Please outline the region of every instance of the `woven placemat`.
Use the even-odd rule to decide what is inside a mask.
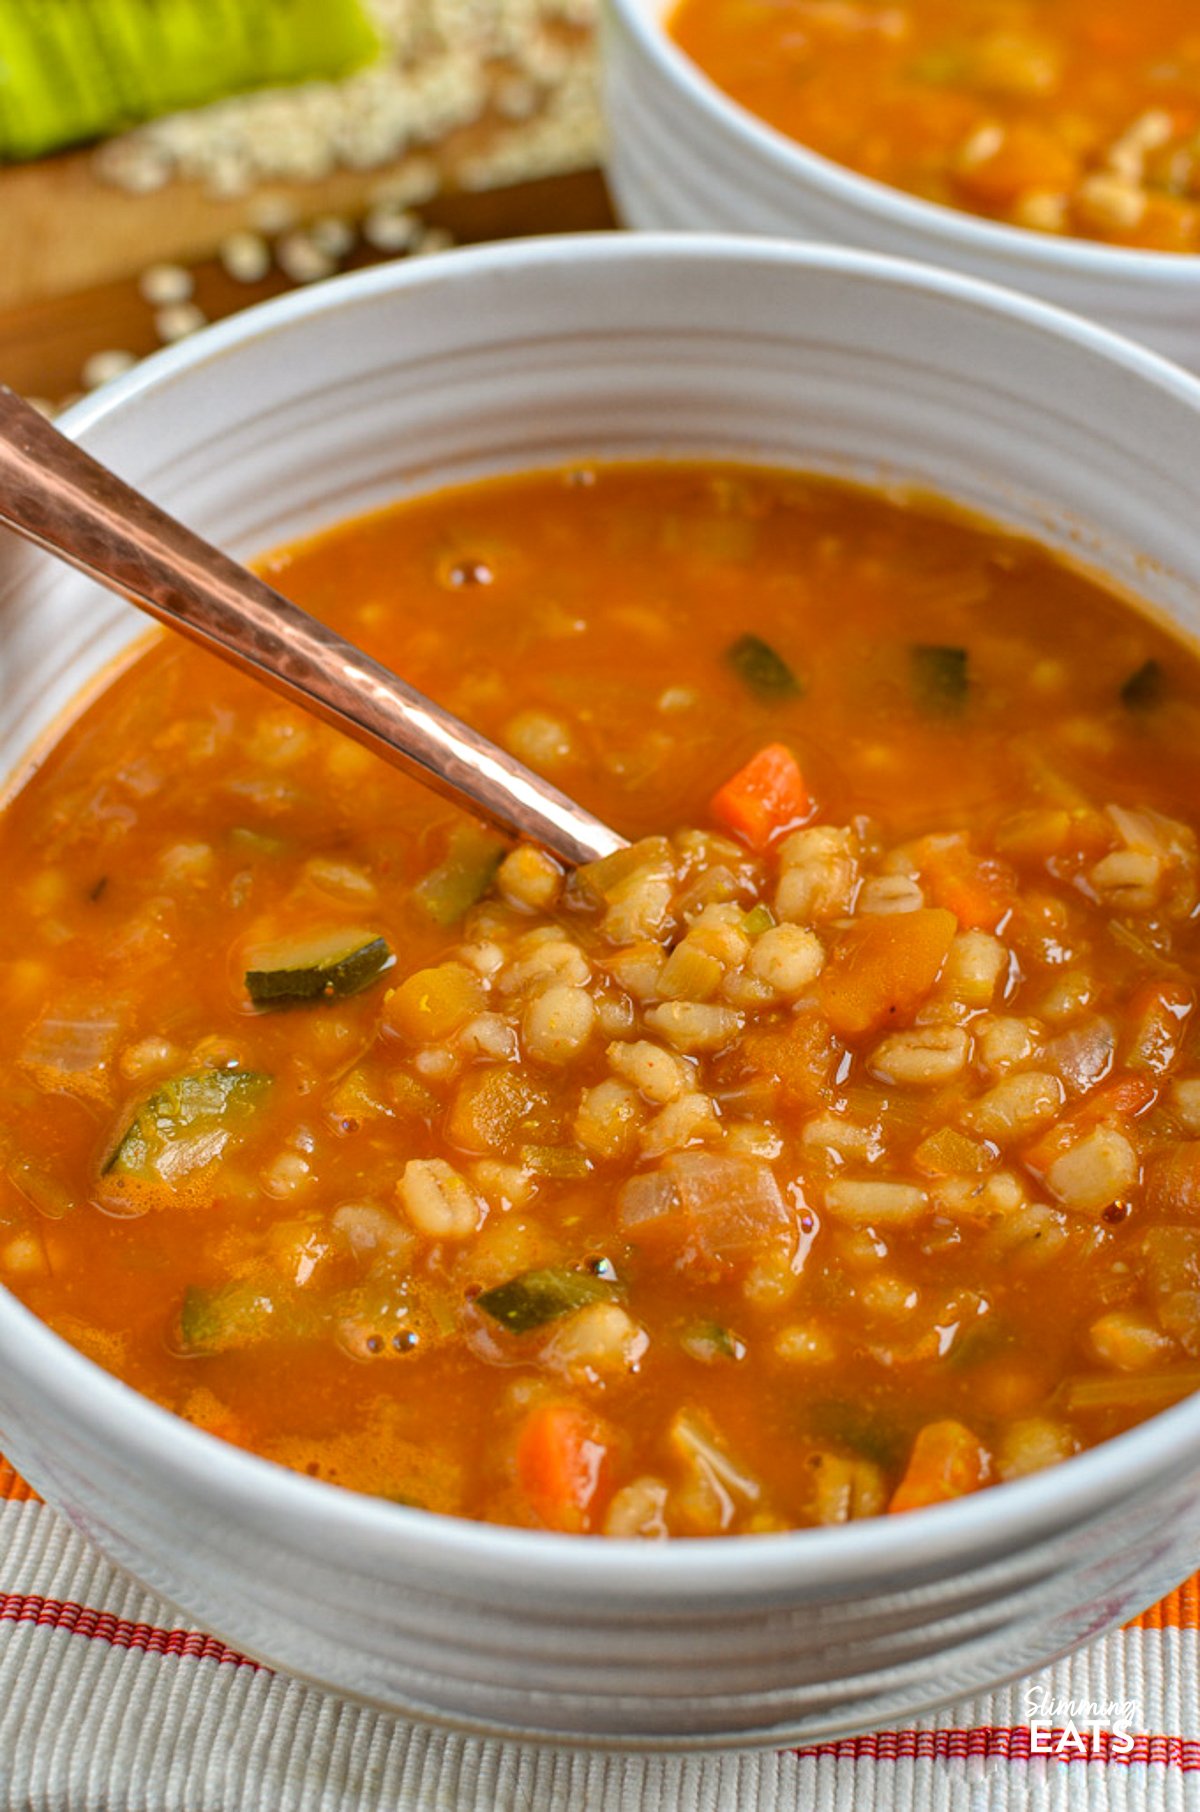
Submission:
[[[244,1658],[204,1632],[180,1625],[175,1613],[111,1565],[0,1460],[0,1805],[8,1812],[387,1812],[803,1812],[990,1812],[994,1810],[1200,1808],[1200,1582],[1194,1578],[1134,1623],[1023,1683],[886,1732],[809,1748],[696,1757],[590,1754],[452,1736],[336,1698]]]

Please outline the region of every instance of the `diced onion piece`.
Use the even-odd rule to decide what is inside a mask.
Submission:
[[[633,1243],[669,1242],[681,1248],[693,1243],[716,1260],[755,1256],[765,1244],[792,1229],[793,1216],[767,1163],[750,1158],[722,1156],[702,1151],[672,1153],[657,1171],[635,1175],[622,1186],[617,1199],[618,1224]]]

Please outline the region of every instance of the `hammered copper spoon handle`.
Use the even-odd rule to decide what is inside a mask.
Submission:
[[[0,385],[0,522],[349,735],[450,800],[509,833],[536,841],[573,866],[613,852],[626,840],[526,767],[193,533],[76,446],[12,391]]]

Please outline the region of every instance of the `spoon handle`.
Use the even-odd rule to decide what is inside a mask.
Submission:
[[[76,446],[12,391],[0,385],[0,523],[80,569],[90,577],[340,729],[442,795],[511,834],[533,839],[570,864],[590,861],[624,846],[623,838],[530,770],[193,533]]]

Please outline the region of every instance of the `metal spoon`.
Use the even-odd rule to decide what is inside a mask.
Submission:
[[[537,841],[572,866],[614,852],[627,841],[529,769],[189,530],[81,450],[10,390],[0,385],[0,522],[338,728],[444,796],[511,834]]]

